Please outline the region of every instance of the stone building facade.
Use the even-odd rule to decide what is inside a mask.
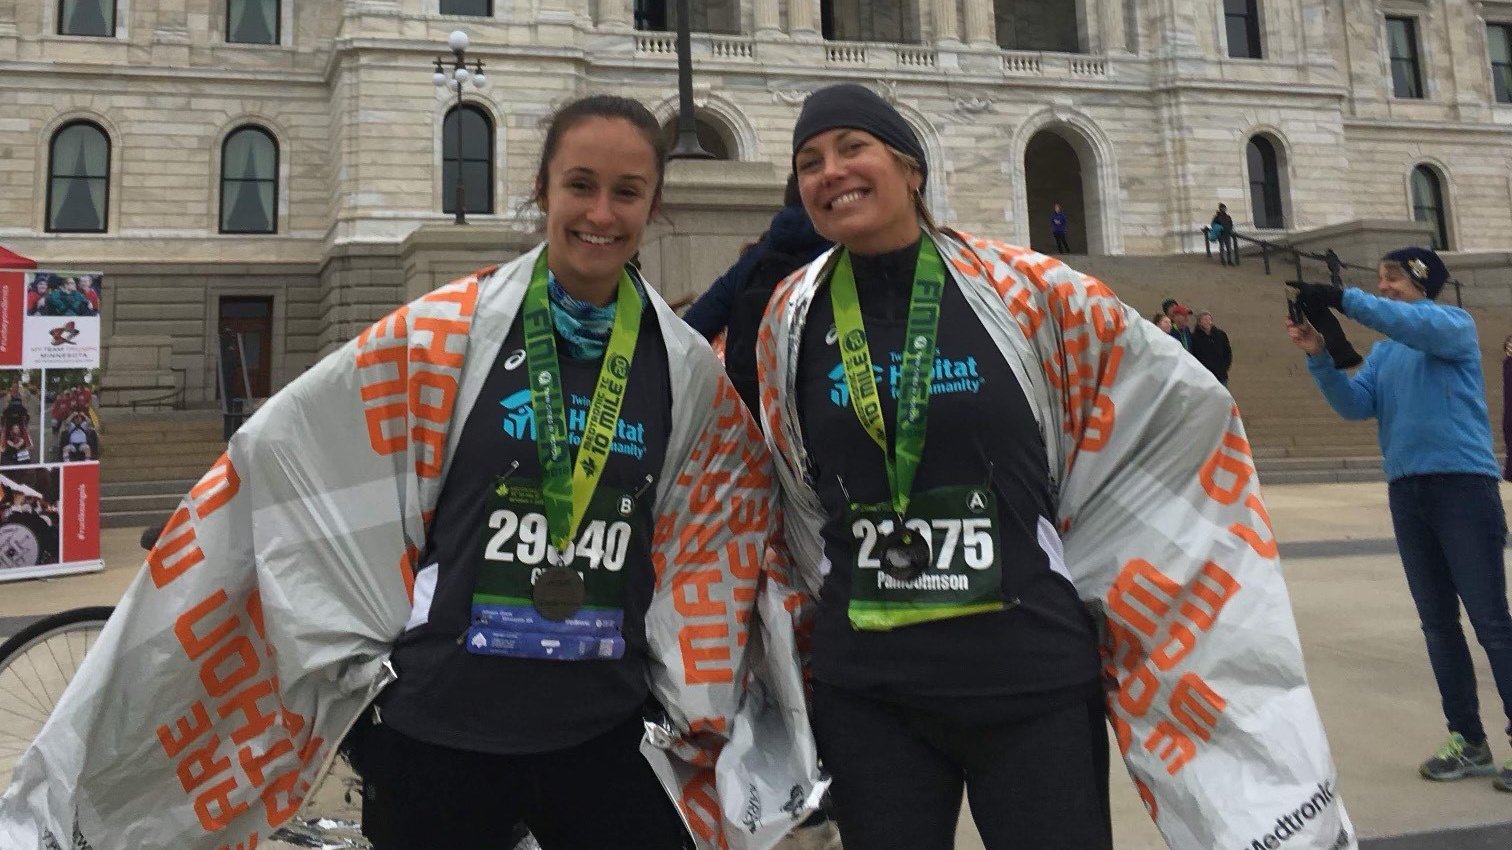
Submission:
[[[559,103],[589,91],[637,96],[669,123],[676,110],[673,0],[0,0],[0,241],[51,266],[105,269],[107,380],[121,387],[182,386],[191,404],[214,400],[216,331],[228,326],[256,337],[260,392],[276,388],[405,297],[475,260],[504,259],[531,242],[537,222],[528,205],[544,120]],[[679,164],[670,175],[667,216],[647,243],[647,268],[672,297],[702,288],[764,224],[787,170],[791,128],[805,94],[824,83],[859,80],[894,101],[925,142],[931,175],[926,197],[940,218],[968,230],[1041,246],[1048,241],[1049,204],[1061,202],[1071,215],[1073,249],[1101,254],[1200,251],[1199,227],[1225,202],[1241,228],[1264,235],[1297,234],[1365,219],[1425,219],[1448,249],[1475,252],[1512,250],[1512,0],[693,0],[695,92],[701,136],[726,162]],[[433,61],[454,29],[466,30],[492,84],[465,92],[463,168],[470,184],[468,233],[449,232],[450,179],[444,122],[458,95],[432,85]]]

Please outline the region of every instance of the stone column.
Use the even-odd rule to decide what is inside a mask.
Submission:
[[[1124,15],[1125,6],[1122,0],[1103,0],[1100,4],[1099,42],[1093,46],[1100,54],[1121,53],[1127,52],[1127,33]]]
[[[602,29],[617,30],[623,31],[633,29],[633,19],[632,0],[597,0],[598,8],[597,26]]]
[[[760,35],[770,35],[780,33],[781,28],[780,17],[780,0],[754,0],[754,21],[756,33]]]
[[[965,20],[966,40],[974,47],[996,47],[994,0],[965,0]]]
[[[955,45],[960,43],[960,32],[956,4],[956,0],[934,0],[933,7],[933,27],[934,39],[937,44]]]
[[[819,36],[819,19],[818,0],[788,0],[788,12],[789,32],[795,35]]]

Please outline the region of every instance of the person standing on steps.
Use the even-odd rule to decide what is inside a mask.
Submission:
[[[1352,377],[1339,368],[1313,324],[1285,320],[1289,337],[1306,354],[1309,371],[1330,405],[1347,420],[1376,419],[1388,485],[1391,516],[1410,593],[1417,608],[1450,737],[1442,748],[1419,766],[1424,779],[1443,781],[1495,774],[1495,788],[1512,792],[1512,760],[1498,771],[1480,716],[1475,673],[1460,619],[1461,602],[1488,659],[1512,737],[1512,616],[1509,612],[1504,551],[1508,526],[1497,483],[1502,472],[1494,458],[1475,321],[1466,310],[1435,302],[1449,276],[1441,258],[1431,249],[1411,247],[1389,252],[1378,264],[1378,297],[1354,288],[1291,282],[1304,309],[1336,311],[1384,334]]]
[[[1233,232],[1234,225],[1225,205],[1220,203],[1216,212],[1209,226],[1209,233],[1218,241],[1220,262],[1224,265],[1238,265],[1237,248],[1237,240]]]
[[[1067,238],[1068,228],[1068,219],[1059,203],[1054,204],[1050,220],[1053,235],[1055,240],[1057,253],[1068,255],[1071,251]]]
[[[1227,384],[1229,370],[1232,364],[1232,349],[1227,334],[1215,325],[1211,312],[1202,310],[1197,317],[1197,327],[1192,330],[1190,340],[1190,351],[1223,385]]]

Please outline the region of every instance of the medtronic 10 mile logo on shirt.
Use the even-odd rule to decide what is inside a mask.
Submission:
[[[523,389],[504,398],[499,404],[506,410],[502,427],[507,436],[517,440],[536,441],[536,423],[529,390]],[[620,417],[616,422],[611,452],[641,460],[646,456],[645,425],[640,422],[631,423]],[[576,447],[580,444],[585,427],[590,398],[572,392],[568,398],[567,414],[570,446]]]
[[[962,393],[979,394],[985,381],[978,371],[977,359],[972,355],[962,359],[953,359],[944,356],[937,350],[933,363],[930,391],[930,396]],[[902,356],[900,352],[889,352],[887,369],[873,363],[873,372],[879,385],[885,383],[891,396],[895,399],[902,370]],[[847,407],[851,404],[848,386],[845,379],[843,363],[837,363],[827,374],[833,383],[830,395],[831,401],[838,406]]]

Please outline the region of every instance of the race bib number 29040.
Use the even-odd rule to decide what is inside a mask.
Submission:
[[[509,481],[492,491],[478,559],[478,576],[472,600],[472,622],[464,644],[474,654],[570,661],[621,658],[626,650],[623,633],[627,564],[646,549],[650,524],[649,509],[633,496],[601,486],[590,501],[576,539],[560,554],[551,546],[539,483]],[[583,605],[563,619],[544,616],[536,598],[536,585],[550,568],[564,565],[577,573],[583,583]]]

